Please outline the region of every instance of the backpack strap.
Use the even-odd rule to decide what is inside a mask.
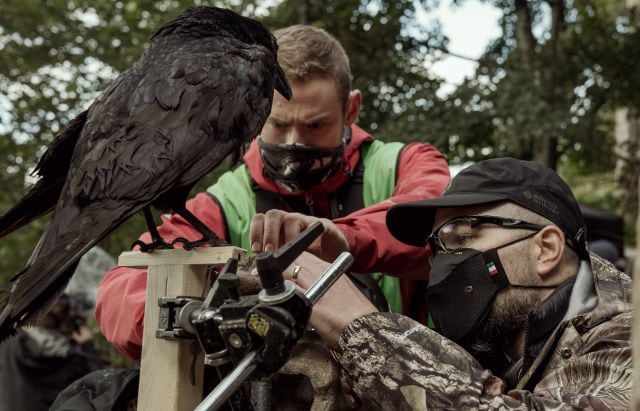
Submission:
[[[364,208],[363,188],[364,172],[364,163],[361,157],[348,181],[337,189],[335,193],[330,194],[329,200],[331,219],[343,217],[361,209]]]
[[[306,204],[303,197],[299,196],[284,196],[274,192],[263,189],[252,178],[251,183],[251,188],[255,197],[256,213],[264,213],[270,210],[275,209],[291,212],[296,212],[308,215],[310,215],[309,208]]]

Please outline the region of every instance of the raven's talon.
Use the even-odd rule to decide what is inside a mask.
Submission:
[[[200,247],[204,245],[209,244],[211,243],[209,239],[203,238],[204,239],[197,240],[190,243],[190,246],[194,247],[192,248]]]
[[[161,240],[157,241],[154,241],[150,243],[145,243],[141,240],[137,240],[132,243],[131,248],[132,250],[135,246],[139,246],[139,251],[144,252],[151,252],[157,250],[170,249],[175,248],[170,244],[166,242]]]
[[[144,243],[144,242],[140,240],[137,240],[133,242],[131,246],[131,249],[133,249],[137,246],[139,247],[139,251],[144,252],[148,252],[150,248],[150,244]]]
[[[163,241],[158,241],[160,242],[154,242],[153,244],[153,248],[156,250],[172,249],[174,248],[173,245]]]
[[[190,241],[187,239],[183,237],[179,237],[175,239],[174,239],[171,244],[173,246],[175,246],[175,244],[180,243],[182,244],[183,249],[187,250],[191,250],[193,248]]]
[[[181,237],[177,237],[172,243],[173,246],[177,243],[181,243],[184,249],[189,251],[194,249],[195,248],[200,247],[206,244],[210,244],[211,240],[207,238],[203,238],[199,240],[192,241],[186,240],[188,239]]]

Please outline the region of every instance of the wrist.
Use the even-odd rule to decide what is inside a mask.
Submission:
[[[343,224],[338,223],[334,223],[337,231],[341,236],[344,250],[353,254],[353,250],[355,249],[356,238],[354,233],[350,230],[348,226]]]
[[[352,304],[348,307],[343,307],[339,310],[335,310],[335,304],[327,304],[323,302],[314,307],[311,319],[311,324],[316,329],[328,346],[340,352],[339,342],[340,336],[349,326],[360,318],[370,314],[378,312],[376,307],[366,299],[361,300],[357,298],[351,298]]]

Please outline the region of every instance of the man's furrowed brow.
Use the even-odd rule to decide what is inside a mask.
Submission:
[[[323,122],[327,121],[331,119],[331,114],[329,113],[322,113],[320,114],[319,114],[307,117],[304,121],[308,124],[315,123]]]
[[[285,125],[289,123],[289,120],[283,118],[278,116],[271,115],[267,118],[267,122],[271,124],[285,124]]]

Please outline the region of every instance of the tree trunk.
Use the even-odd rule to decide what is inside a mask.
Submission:
[[[522,56],[524,62],[529,69],[532,69],[533,55],[536,44],[532,31],[531,13],[526,0],[515,0],[515,12],[517,19],[515,33],[518,49]]]
[[[304,0],[297,2],[296,9],[298,17],[298,19],[297,24],[301,24],[304,25],[308,24],[309,18],[309,5],[307,0]]]
[[[528,73],[528,87],[532,89],[537,86],[536,75],[533,64],[536,41],[532,32],[532,23],[531,12],[529,8],[527,0],[515,0],[515,14],[516,18],[515,27],[515,35],[518,52],[525,72]],[[516,138],[519,146],[516,154],[517,158],[525,160],[533,160],[535,157],[535,142],[532,136],[525,130],[518,130]]]
[[[564,0],[547,0],[551,10],[551,24],[549,44],[550,50],[551,60],[545,69],[550,71],[548,78],[550,84],[542,84],[541,86],[545,90],[546,102],[553,107],[555,106],[557,110],[561,110],[563,106],[562,102],[566,98],[563,95],[563,88],[559,83],[559,77],[556,73],[556,68],[563,58],[561,46],[561,38],[565,25],[565,7]],[[556,170],[560,154],[558,150],[558,136],[552,134],[544,136],[538,149],[539,156],[542,162],[550,168]]]
[[[564,29],[565,17],[565,9],[564,0],[548,0],[549,4],[551,8],[552,17],[551,28],[551,35],[550,42],[553,52],[556,57],[559,55],[559,47],[560,43],[559,40],[562,33]]]
[[[557,136],[545,136],[542,147],[542,151],[543,155],[542,162],[551,169],[555,171],[557,168],[557,164],[559,157],[558,144],[558,140]]]

